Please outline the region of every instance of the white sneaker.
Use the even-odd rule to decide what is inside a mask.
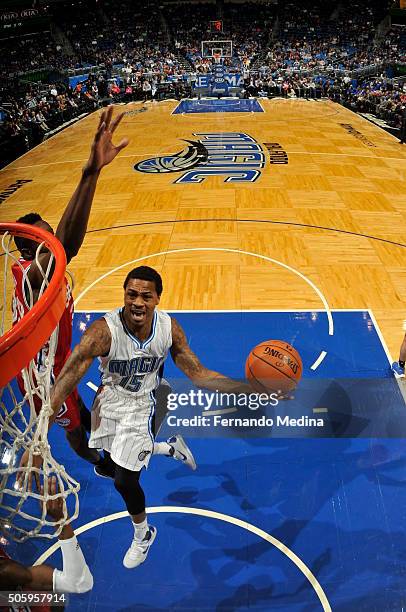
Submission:
[[[157,531],[155,527],[149,525],[148,530],[142,542],[138,542],[134,538],[130,547],[127,551],[123,560],[123,564],[126,568],[131,569],[136,567],[143,563],[146,559],[149,550],[156,537]]]
[[[183,462],[193,470],[196,470],[196,464],[195,460],[191,451],[180,434],[176,434],[176,435],[168,439],[167,442],[174,450],[173,457],[178,460]]]

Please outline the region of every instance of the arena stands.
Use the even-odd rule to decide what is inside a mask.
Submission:
[[[267,2],[224,2],[194,3],[186,7],[184,2],[141,0],[135,4],[130,0],[72,0],[49,4],[43,16],[40,30],[12,36],[3,33],[0,42],[1,104],[3,121],[0,125],[0,137],[7,152],[3,164],[49,135],[60,126],[108,101],[154,100],[190,95],[190,81],[194,74],[212,72],[212,60],[202,56],[201,41],[214,38],[233,41],[233,56],[224,60],[230,72],[239,72],[245,76],[245,95],[329,97],[358,111],[376,114],[394,126],[398,125],[405,102],[404,80],[392,80],[393,65],[406,62],[406,29],[390,25],[387,15],[390,2],[375,0],[368,2],[343,0],[339,3],[327,0],[291,0],[287,3],[271,4]],[[215,19],[222,19],[224,32],[212,35],[209,25]]]

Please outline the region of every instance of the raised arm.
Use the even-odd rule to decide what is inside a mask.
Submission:
[[[127,146],[129,141],[124,137],[116,147],[112,142],[112,136],[123,118],[124,113],[119,114],[112,122],[113,109],[111,105],[107,110],[102,112],[97,130],[92,144],[89,158],[83,169],[78,185],[67,206],[57,227],[56,236],[61,242],[65,249],[68,264],[78,252],[83,242],[99,175],[103,167],[111,163],[120,151]],[[28,273],[28,277],[34,290],[39,288],[42,283],[42,274],[34,261]],[[50,252],[41,255],[39,260],[42,268],[46,270],[49,260]]]
[[[84,168],[78,185],[64,212],[56,231],[56,235],[65,247],[68,261],[77,254],[83,242],[86,231],[96,185],[102,168],[111,163],[120,151],[128,145],[128,139],[122,139],[116,147],[112,142],[112,136],[126,113],[121,113],[112,121],[113,109],[111,105],[107,110],[102,112],[97,130],[92,144],[89,158]]]
[[[172,340],[171,355],[175,363],[191,380],[196,386],[215,391],[230,393],[251,393],[252,389],[248,384],[231,379],[215,371],[210,370],[203,365],[188,344],[184,331],[176,319],[172,318]]]
[[[49,421],[50,427],[56,417],[60,407],[66,399],[73,391],[92,363],[94,358],[108,354],[111,344],[111,334],[106,321],[102,318],[93,323],[83,335],[80,342],[75,348],[63,367],[51,391],[51,406],[53,413]]]

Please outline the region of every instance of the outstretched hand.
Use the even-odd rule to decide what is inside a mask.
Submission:
[[[122,139],[117,145],[113,145],[112,138],[113,134],[120,123],[125,113],[120,113],[112,122],[113,106],[109,106],[101,115],[99,125],[92,144],[90,156],[84,170],[88,172],[99,172],[103,167],[107,165],[116,157],[118,153],[128,145],[129,141],[127,138]]]

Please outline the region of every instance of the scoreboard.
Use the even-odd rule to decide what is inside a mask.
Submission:
[[[43,8],[41,10],[30,8],[23,8],[25,9],[3,10],[0,14],[0,39],[4,39],[21,35],[35,33],[41,31],[49,30],[49,18],[46,12]]]
[[[213,33],[222,33],[223,31],[223,21],[221,20],[217,20],[213,21],[210,21],[210,32]]]

